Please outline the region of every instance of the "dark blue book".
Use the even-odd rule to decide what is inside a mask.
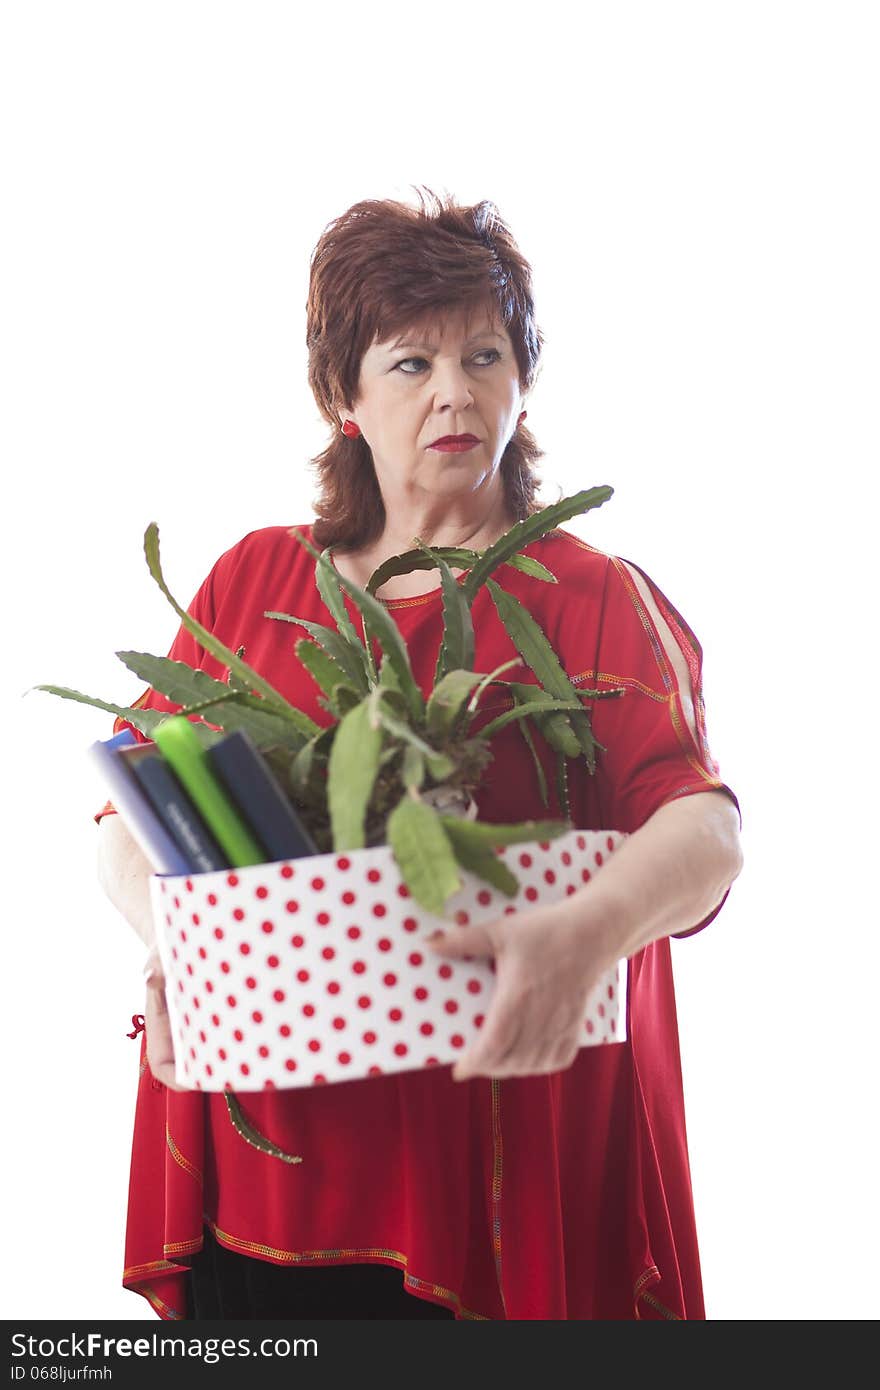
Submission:
[[[190,871],[201,872],[231,867],[230,863],[206,825],[200,813],[168,763],[154,746],[141,745],[121,752],[117,755],[124,759],[171,837],[192,864]]]
[[[131,834],[158,873],[171,874],[188,874],[195,870],[189,855],[184,853],[166,828],[143,789],[134,776],[130,764],[120,754],[123,749],[142,747],[128,728],[109,739],[97,741],[89,746],[88,752],[106,783],[110,798]]]
[[[250,737],[244,730],[237,730],[216,741],[205,751],[209,764],[266,853],[269,862],[307,856],[319,853],[317,847],[274,774]]]

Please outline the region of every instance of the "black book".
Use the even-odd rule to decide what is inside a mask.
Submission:
[[[206,751],[209,764],[264,849],[270,862],[313,855],[319,852],[313,840],[274,774],[245,730],[237,730],[216,741]]]
[[[200,813],[168,763],[154,747],[142,745],[131,749],[121,749],[117,756],[125,760],[169,834],[193,865],[193,870],[201,872],[231,867],[228,859],[206,825]]]

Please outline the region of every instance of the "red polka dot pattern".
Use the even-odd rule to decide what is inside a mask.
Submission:
[[[555,902],[581,889],[627,836],[619,832],[577,830],[551,841],[498,848],[520,881],[514,900],[463,870],[463,887],[448,900],[443,918],[425,912],[405,890],[389,846],[182,877],[153,875],[150,888],[164,971],[179,1085],[211,1092],[300,1087],[453,1063],[477,1036],[490,1012],[495,980],[494,962],[484,958],[448,959],[421,945],[438,927],[454,935],[542,902]],[[626,962],[600,979],[585,1006],[581,1045],[613,1044],[625,1040]],[[211,1029],[200,1026],[198,995],[212,995]],[[248,1023],[243,1028],[240,1002],[246,999]],[[284,928],[296,914],[296,933]]]

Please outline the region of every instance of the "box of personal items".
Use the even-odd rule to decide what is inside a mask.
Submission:
[[[623,691],[575,688],[528,608],[490,577],[507,564],[543,582],[555,577],[522,548],[571,517],[603,503],[613,490],[599,486],[548,506],[515,526],[485,552],[416,545],[379,566],[364,589],[347,579],[298,531],[292,532],[315,558],[315,581],[335,628],[267,610],[266,619],[298,624],[310,633],[295,643],[295,655],[318,685],[332,723],[320,726],[178,604],[161,574],[158,527],[148,527],[143,544],[149,571],[187,629],[226,670],[226,681],[166,657],[119,652],[126,666],[176,707],[176,713],[112,704],[57,685],[36,688],[113,712],[149,740],[141,743],[128,729],[90,746],[117,810],[156,869],[149,886],[174,1046],[176,1082],[184,1088],[231,1092],[309,1086],[454,1063],[478,1034],[492,1001],[495,962],[475,955],[444,959],[425,945],[435,931],[457,932],[571,895],[596,874],[627,836],[620,831],[577,829],[568,818],[501,824],[479,821],[475,799],[497,729],[514,720],[539,732],[558,756],[560,802],[568,814],[565,759],[580,755],[594,772],[596,745],[583,701],[617,697]],[[440,570],[444,623],[432,688],[426,694],[415,680],[400,630],[374,592],[391,578],[418,568]],[[626,961],[603,974],[584,1003],[581,1045],[614,1045],[625,1038]],[[519,657],[489,672],[474,672],[473,598],[486,585]],[[474,729],[488,687],[505,687],[512,701],[506,712]],[[526,662],[535,682],[504,682],[503,673]],[[346,610],[346,592],[362,617],[360,635]],[[461,583],[449,566],[467,572]]]
[[[481,843],[497,864],[494,884],[462,869],[462,886],[447,899],[442,917],[414,898],[389,845],[187,877],[153,878],[151,887],[175,1051],[177,1083],[206,1090],[244,1090],[307,1085],[453,1063],[481,1028],[495,983],[490,961],[441,958],[423,946],[428,935],[439,928],[458,932],[516,910],[502,882],[517,880],[516,905],[531,906],[555,900],[596,870],[624,837],[604,832],[569,832],[551,840],[511,843],[494,851],[480,828],[471,843]],[[620,1042],[624,1031],[622,966],[604,974],[586,1002],[581,1040],[584,1045]]]

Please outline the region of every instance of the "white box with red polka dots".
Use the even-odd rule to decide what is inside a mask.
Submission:
[[[444,959],[423,944],[434,931],[458,932],[570,896],[591,880],[627,835],[616,831],[571,830],[552,840],[496,848],[519,882],[514,898],[461,869],[462,887],[448,899],[442,917],[426,911],[412,899],[388,845],[185,876],[153,875],[150,890],[174,1044],[176,1084],[189,1089],[243,1092],[324,1084],[455,1063],[484,1024],[495,985],[495,961],[482,957]],[[622,961],[602,976],[585,1000],[580,1042],[584,1046],[617,1044],[626,1038],[626,961]]]

